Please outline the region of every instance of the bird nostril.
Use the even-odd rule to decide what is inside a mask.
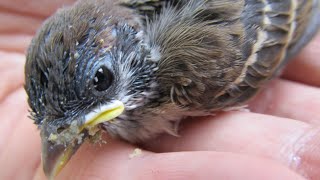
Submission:
[[[64,130],[65,130],[65,127],[59,127],[57,130],[58,135],[59,134]]]

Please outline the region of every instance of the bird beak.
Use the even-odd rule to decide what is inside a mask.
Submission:
[[[99,124],[113,119],[120,115],[124,110],[124,106],[122,102],[118,101],[113,101],[106,105],[101,106],[98,108],[93,110],[85,116],[85,122],[81,125],[77,125],[77,120],[68,127],[58,134],[56,129],[56,127],[54,131],[53,125],[49,125],[48,123],[44,122],[41,127],[42,149],[42,158],[43,168],[46,175],[49,179],[53,179],[63,168],[84,141],[87,136],[94,136],[88,132]]]

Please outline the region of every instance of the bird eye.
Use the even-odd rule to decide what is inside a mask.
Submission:
[[[94,88],[98,91],[103,91],[107,90],[110,86],[113,80],[113,76],[111,72],[105,66],[101,66],[97,71],[93,80]]]

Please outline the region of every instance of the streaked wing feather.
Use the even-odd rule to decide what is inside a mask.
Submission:
[[[242,19],[246,29],[246,44],[243,48],[244,54],[248,54],[247,58],[247,62],[238,78],[227,86],[217,97],[216,103],[223,107],[232,106],[236,104],[240,104],[252,97],[254,93],[258,91],[262,84],[277,74],[277,70],[291,58],[294,54],[298,53],[301,49],[314,35],[319,27],[319,4],[318,0],[311,1],[309,0],[285,0],[281,1],[275,0],[267,0],[263,1],[255,0],[246,0],[246,7],[243,13]]]

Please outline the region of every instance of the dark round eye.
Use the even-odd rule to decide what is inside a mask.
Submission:
[[[113,76],[111,72],[105,66],[101,66],[97,71],[93,80],[94,88],[98,91],[103,91],[107,90],[110,86],[113,80]]]

